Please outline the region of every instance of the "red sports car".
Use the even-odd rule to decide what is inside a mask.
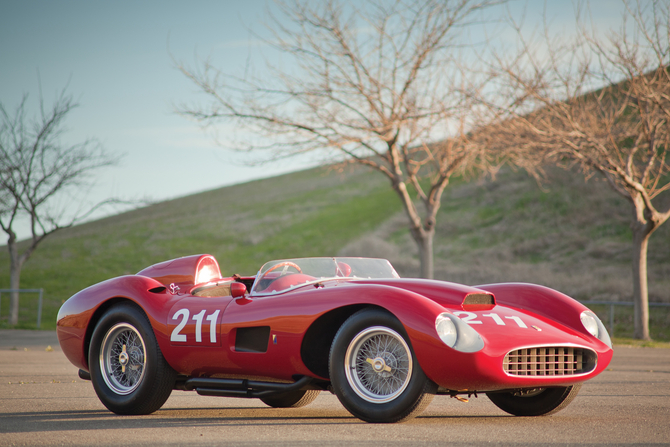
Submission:
[[[265,263],[255,276],[222,276],[216,260],[211,255],[196,255],[155,264],[134,275],[118,277],[92,286],[74,295],[60,308],[57,332],[63,351],[84,379],[90,379],[101,402],[117,414],[149,414],[159,409],[175,389],[216,396],[258,398],[271,407],[299,407],[312,402],[324,389],[333,392],[352,415],[369,422],[398,422],[419,414],[435,395],[470,396],[485,393],[498,408],[515,415],[534,416],[555,413],[573,401],[582,383],[603,371],[612,359],[612,347],[607,331],[597,316],[582,304],[552,289],[532,284],[494,284],[471,287],[442,281],[400,278],[387,260],[364,258],[313,258],[278,260]]]

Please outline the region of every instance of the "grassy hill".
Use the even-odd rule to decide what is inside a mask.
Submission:
[[[196,253],[211,253],[218,259],[223,273],[254,274],[265,261],[275,258],[339,255],[384,257],[390,259],[402,276],[418,276],[419,267],[416,247],[410,238],[401,204],[382,175],[360,168],[351,168],[342,172],[319,168],[214,190],[168,201],[65,230],[47,239],[23,268],[21,287],[46,289],[42,328],[54,328],[57,310],[65,299],[84,287],[114,276],[134,273],[155,262]],[[550,180],[542,189],[523,172],[503,171],[495,181],[455,181],[446,191],[438,220],[435,248],[435,278],[471,284],[505,281],[533,282],[551,286],[582,300],[632,300],[630,209],[628,205],[600,181],[584,182],[583,178],[564,171],[551,171]],[[670,302],[670,223],[653,234],[649,254],[650,298],[654,301]],[[0,260],[0,289],[9,287],[9,264],[4,246]],[[0,308],[0,327],[5,326],[9,299],[5,293]],[[34,299],[24,294],[25,310],[30,311]],[[30,327],[35,322],[26,320],[21,326]]]

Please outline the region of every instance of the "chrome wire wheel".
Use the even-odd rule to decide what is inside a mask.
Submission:
[[[107,332],[103,340],[99,358],[101,372],[106,385],[115,393],[119,395],[127,395],[133,392],[141,383],[145,373],[146,365],[146,347],[142,337],[135,327],[126,323],[120,323],[111,327]]]
[[[373,326],[360,332],[351,340],[345,355],[345,373],[349,384],[356,394],[366,401],[379,404],[389,402],[398,397],[407,387],[410,382],[413,367],[411,351],[402,336],[393,330],[382,326]]]

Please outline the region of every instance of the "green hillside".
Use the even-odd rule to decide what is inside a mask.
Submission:
[[[24,266],[21,287],[46,289],[42,328],[54,328],[57,310],[62,302],[78,290],[110,277],[134,273],[153,263],[189,254],[210,253],[218,259],[223,273],[254,274],[265,261],[275,258],[338,255],[385,257],[391,261],[402,276],[417,276],[419,268],[415,245],[409,236],[401,204],[382,175],[357,167],[343,172],[319,168],[229,187],[164,202],[62,231],[47,239]],[[631,235],[628,225],[629,206],[603,183],[593,180],[585,183],[582,177],[554,170],[543,190],[523,172],[503,171],[495,181],[457,181],[447,189],[439,216],[435,245],[435,278],[471,284],[505,281],[535,282],[556,288],[581,300],[632,300],[631,253]],[[670,227],[668,223],[652,236],[649,258],[650,300],[670,302]],[[0,262],[0,289],[9,287],[9,265],[5,247]],[[4,294],[0,309],[0,327],[6,326],[8,296]],[[29,312],[35,298],[23,294],[24,312]],[[21,326],[30,327],[35,321],[25,321]]]

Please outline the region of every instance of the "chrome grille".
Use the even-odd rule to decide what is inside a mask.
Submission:
[[[515,350],[508,353],[505,357],[503,363],[504,370],[507,374],[517,376],[556,376],[584,374],[594,370],[596,363],[596,354],[592,351],[587,349],[574,347],[536,347]]]

